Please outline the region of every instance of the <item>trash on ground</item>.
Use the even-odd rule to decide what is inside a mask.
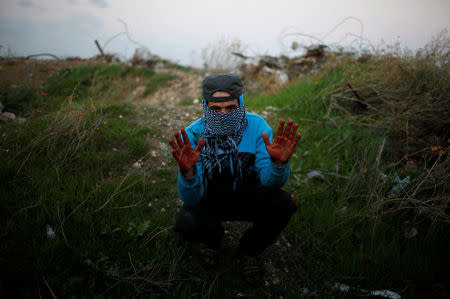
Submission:
[[[410,230],[404,233],[404,237],[408,239],[410,239],[414,237],[418,234],[418,232],[417,228],[413,227]]]
[[[55,232],[53,228],[53,227],[48,224],[46,229],[47,237],[50,239],[54,239],[55,237]]]
[[[408,175],[406,178],[402,179],[401,180],[399,176],[395,176],[392,182],[395,183],[396,183],[387,194],[387,197],[390,198],[394,198],[397,194],[397,192],[404,188],[404,187],[410,183],[410,178]]]
[[[323,174],[319,171],[314,170],[307,173],[307,178],[310,179],[319,179],[324,180],[325,178]]]

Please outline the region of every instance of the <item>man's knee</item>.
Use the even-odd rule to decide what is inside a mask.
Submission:
[[[175,229],[177,232],[186,233],[195,231],[197,226],[196,222],[196,218],[194,213],[191,208],[186,207],[182,207],[179,211],[176,216],[176,220]]]
[[[297,209],[297,207],[290,194],[283,190],[278,190],[274,191],[273,190],[270,213],[273,218],[283,226],[287,224]]]
[[[280,200],[280,206],[282,214],[289,218],[296,212],[297,208],[297,207],[294,201],[289,193],[283,190],[280,190],[280,196],[279,194]]]

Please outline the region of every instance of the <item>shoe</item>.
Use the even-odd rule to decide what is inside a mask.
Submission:
[[[255,287],[259,287],[264,281],[264,267],[262,261],[258,257],[250,256],[245,255],[241,257],[240,261],[242,269],[243,278],[249,285]]]
[[[208,266],[213,266],[217,264],[218,257],[218,253],[217,249],[211,248],[207,246],[204,244],[200,244],[200,249],[199,251],[200,257],[203,263]]]

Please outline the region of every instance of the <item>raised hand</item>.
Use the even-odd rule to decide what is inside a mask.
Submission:
[[[186,177],[191,177],[194,172],[193,172],[195,165],[198,161],[201,150],[205,143],[205,139],[203,138],[200,139],[196,148],[194,149],[192,148],[188,137],[184,129],[181,129],[181,133],[183,137],[183,141],[178,131],[174,133],[176,144],[173,139],[169,139],[169,142],[172,148],[172,154],[176,160],[180,168],[182,174]]]
[[[270,143],[267,133],[263,132],[262,135],[264,141],[268,152],[271,158],[276,164],[283,165],[287,163],[294,151],[297,144],[301,137],[301,133],[296,133],[298,129],[298,125],[297,123],[292,127],[293,123],[294,123],[292,119],[289,120],[284,130],[285,120],[282,119],[279,124],[276,136],[273,143]]]

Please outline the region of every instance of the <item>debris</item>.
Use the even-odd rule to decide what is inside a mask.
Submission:
[[[134,168],[138,168],[139,169],[143,167],[144,163],[143,164],[142,160],[137,160],[139,161],[136,161],[133,165]]]
[[[409,231],[404,233],[404,237],[408,239],[410,239],[414,237],[418,234],[418,230],[414,227],[412,227]]]
[[[410,183],[410,177],[408,176],[402,180],[399,176],[395,176],[393,180],[391,181],[394,183],[396,183],[396,185],[394,185],[388,193],[387,196],[389,198],[394,198],[397,194],[397,192],[404,188],[404,187]]]
[[[16,119],[16,117],[14,113],[8,112],[4,111],[6,112],[2,112],[0,116],[0,120],[6,122],[11,121],[15,121]]]
[[[193,98],[193,104],[198,104],[199,103],[199,99],[195,98],[194,100]]]
[[[47,223],[47,227],[46,229],[47,233],[47,237],[50,239],[54,239],[55,237],[55,232],[53,228],[53,227],[48,224]]]
[[[115,152],[119,150],[115,147],[114,146],[112,150]]]
[[[361,291],[363,292],[367,292],[372,296],[378,296],[393,299],[401,299],[401,296],[398,294],[392,291],[388,290],[380,290],[370,291],[362,289]]]
[[[325,179],[324,175],[319,171],[314,170],[307,173],[307,178],[311,180],[311,179],[315,179],[317,178],[323,180]]]
[[[347,292],[350,290],[350,286],[337,282],[335,283],[333,288],[340,291]]]
[[[366,294],[364,295],[368,294],[371,296],[378,296],[393,299],[401,299],[400,295],[392,291],[388,290],[375,290],[373,291],[365,289],[356,289],[355,291],[362,293],[361,295]],[[343,292],[349,292],[351,289],[351,287],[345,284],[337,282],[336,281],[332,287],[335,291],[336,290]]]

